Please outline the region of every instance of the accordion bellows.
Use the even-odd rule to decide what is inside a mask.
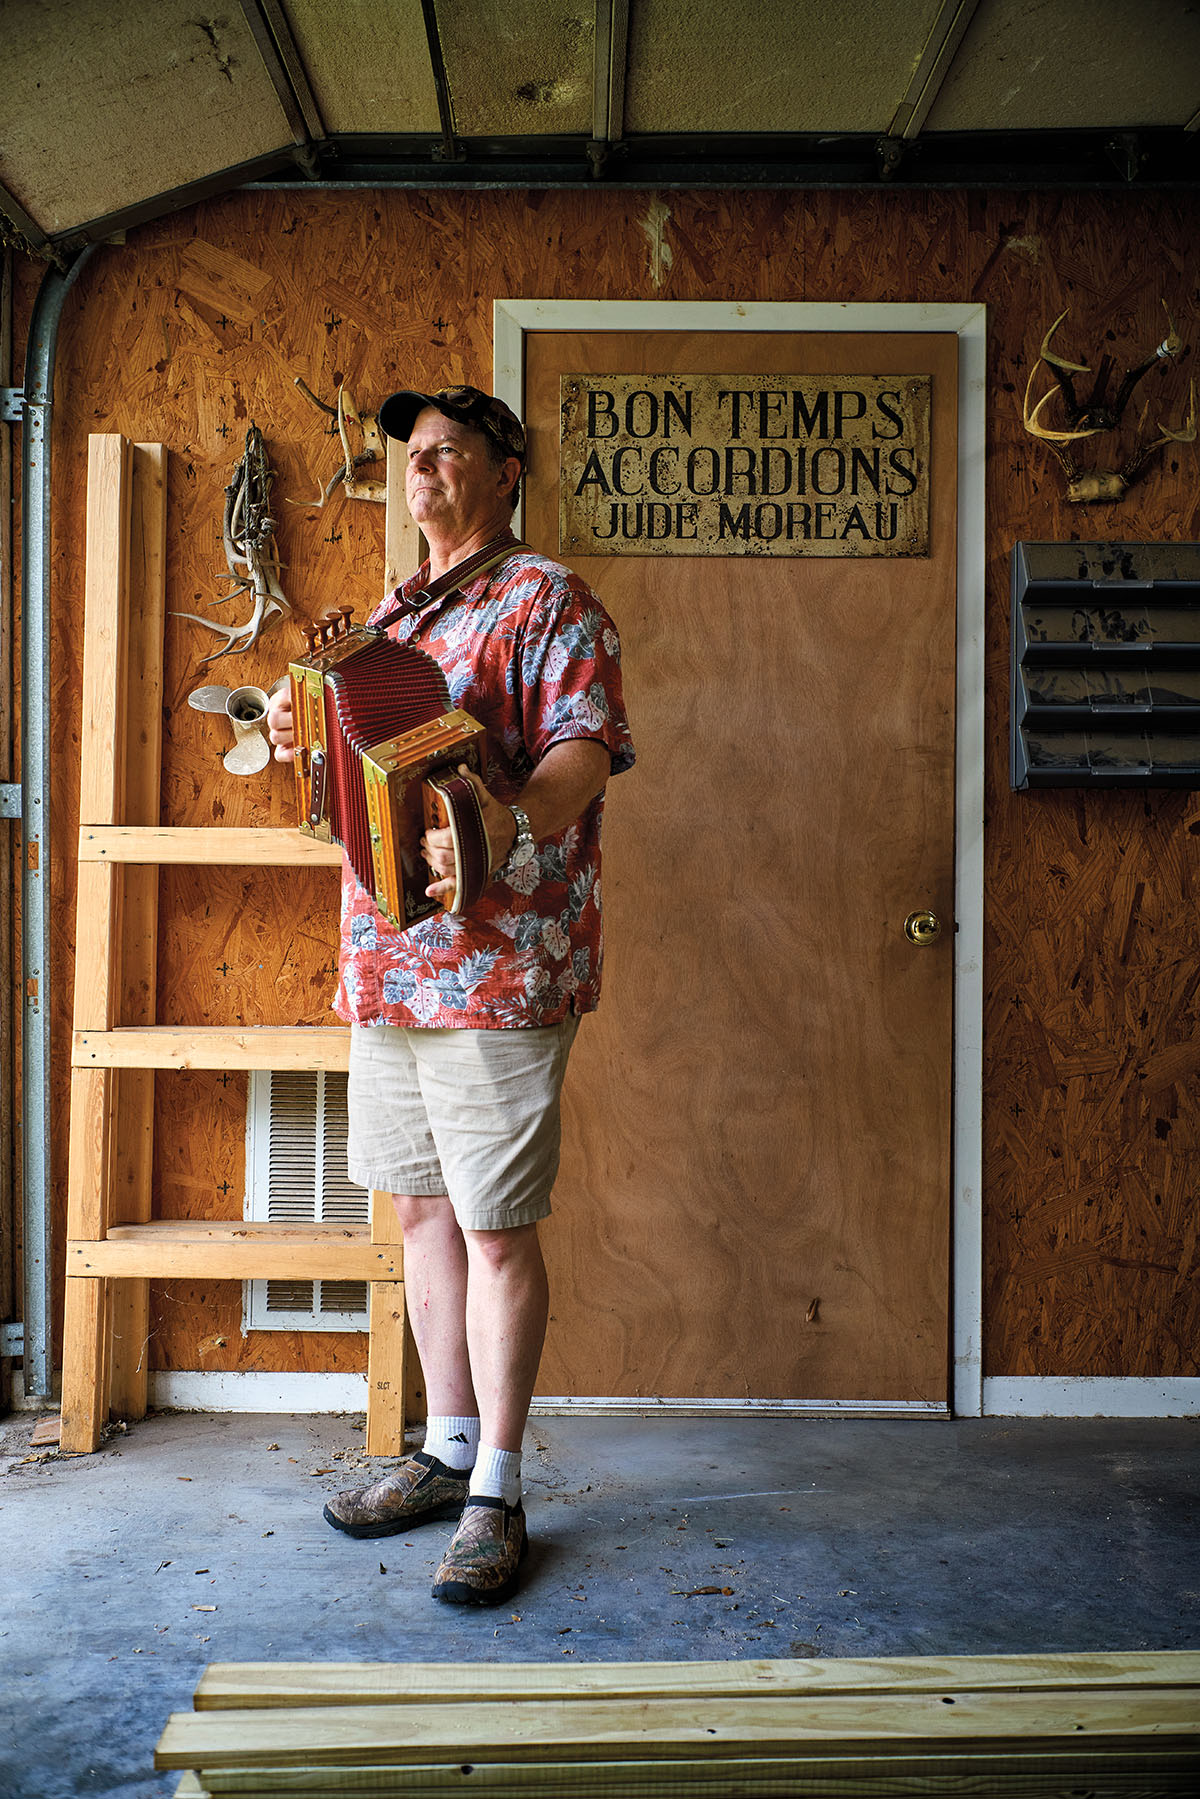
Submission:
[[[310,634],[307,657],[290,664],[300,830],[306,834],[341,845],[360,884],[372,894],[381,913],[402,930],[440,909],[424,892],[432,876],[419,848],[423,829],[449,824],[456,854],[456,889],[444,909],[458,913],[477,900],[488,878],[489,846],[474,788],[456,772],[461,764],[481,773],[485,731],[467,712],[452,708],[442,669],[427,653],[367,628],[352,628],[344,611]]]

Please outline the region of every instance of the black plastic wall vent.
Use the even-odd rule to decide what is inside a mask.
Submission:
[[[1042,787],[1200,787],[1200,544],[1062,543],[1021,542],[1012,554],[1012,648],[1011,785],[1018,790]]]

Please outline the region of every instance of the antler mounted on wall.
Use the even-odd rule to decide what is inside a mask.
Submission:
[[[381,470],[386,468],[386,452],[376,416],[368,413],[360,414],[353,399],[343,384],[338,386],[336,407],[322,401],[298,375],[294,383],[318,409],[336,421],[344,458],[343,463],[327,481],[313,502],[292,502],[322,508],[339,485],[348,497],[384,502],[386,498],[386,479],[382,474],[375,478],[359,476],[358,470],[374,462]],[[348,429],[348,423],[353,423],[362,434],[362,447],[357,453],[352,450]]]
[[[1051,340],[1069,309],[1058,316],[1046,333],[1027,382],[1022,420],[1027,431],[1046,442],[1067,474],[1067,499],[1078,504],[1121,500],[1151,457],[1170,443],[1186,443],[1196,440],[1195,381],[1189,385],[1189,413],[1178,430],[1171,430],[1158,421],[1158,437],[1143,438],[1120,468],[1079,469],[1070,445],[1117,429],[1137,383],[1160,362],[1175,359],[1184,347],[1167,310],[1168,335],[1146,358],[1126,371],[1111,402],[1107,396],[1115,361],[1107,352],[1101,357],[1090,392],[1083,400],[1077,398],[1073,376],[1093,373],[1089,365],[1072,363],[1050,349]],[[1053,429],[1041,423],[1040,416],[1056,395],[1061,397],[1066,429]],[[1046,363],[1057,383],[1030,407],[1033,386],[1040,363]],[[1144,429],[1148,405],[1139,419],[1139,437]]]
[[[202,665],[231,653],[241,654],[255,645],[262,630],[291,607],[282,590],[274,521],[270,513],[270,494],[274,479],[261,430],[252,422],[246,436],[244,454],[234,467],[232,480],[226,488],[222,535],[229,577],[236,584],[215,603],[222,603],[248,591],[254,595],[252,615],[241,625],[229,625],[186,612],[173,615],[196,622],[226,639],[225,647],[202,659]]]

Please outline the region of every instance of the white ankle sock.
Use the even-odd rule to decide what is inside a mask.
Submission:
[[[474,1465],[479,1442],[480,1422],[477,1416],[437,1416],[428,1418],[423,1450],[457,1472],[468,1472]]]
[[[514,1506],[521,1500],[521,1452],[509,1452],[481,1442],[471,1476],[469,1493],[502,1498],[508,1506]]]

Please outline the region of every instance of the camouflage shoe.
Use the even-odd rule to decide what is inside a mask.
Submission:
[[[338,1492],[324,1508],[324,1518],[337,1529],[359,1539],[400,1533],[425,1522],[459,1517],[467,1497],[470,1473],[454,1471],[436,1458],[418,1450],[403,1460],[391,1473],[365,1488]]]
[[[468,1498],[458,1527],[437,1572],[432,1591],[434,1599],[453,1604],[488,1605],[504,1602],[515,1590],[518,1583],[518,1567],[527,1550],[525,1517],[521,1503],[509,1508],[502,1499],[472,1494]]]

